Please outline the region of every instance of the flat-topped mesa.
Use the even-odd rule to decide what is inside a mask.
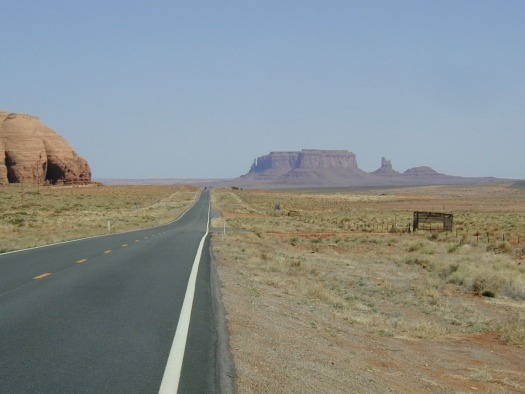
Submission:
[[[4,112],[0,112],[0,185],[11,183],[44,183],[85,184],[91,182],[91,171],[89,165],[85,159],[79,156],[65,139],[53,130],[45,126],[36,116]]]
[[[358,168],[356,157],[354,153],[344,150],[320,150],[304,149],[300,152],[271,152],[270,154],[259,157],[254,161],[249,173],[284,173],[291,170],[298,169],[344,169],[357,170]]]
[[[297,168],[308,169],[352,169],[350,170],[358,169],[356,157],[354,153],[344,150],[303,150],[299,155]]]
[[[273,188],[286,187],[359,187],[393,186],[476,183],[493,182],[496,178],[468,178],[445,175],[437,172],[430,167],[424,166],[411,168],[402,173],[393,169],[391,161],[383,157],[381,161],[381,167],[374,172],[368,173],[359,168],[354,153],[344,150],[326,150],[304,149],[298,152],[275,152],[256,158],[248,173],[228,182],[228,186],[245,187],[269,187]]]
[[[253,163],[249,172],[254,173],[270,172],[275,173],[283,173],[297,167],[299,152],[271,152],[270,154],[259,157],[255,159]]]

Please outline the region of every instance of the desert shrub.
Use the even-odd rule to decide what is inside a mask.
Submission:
[[[428,238],[433,241],[434,241],[438,240],[439,236],[439,234],[435,232],[433,233],[431,233],[431,234]]]
[[[14,217],[6,221],[10,224],[15,225],[20,227],[24,225],[25,221],[25,219],[21,217]]]
[[[399,242],[397,241],[399,240],[395,239],[392,238],[387,240],[387,246],[394,246]]]
[[[492,251],[498,253],[507,253],[509,252],[513,249],[508,241],[502,241],[504,242],[496,243],[492,242],[488,244],[486,250],[488,251]]]
[[[460,244],[458,243],[451,245],[447,250],[448,253],[453,253],[457,251],[460,246]]]
[[[479,261],[459,265],[457,270],[445,277],[448,283],[456,284],[461,286],[467,291],[473,291],[481,294],[486,291],[490,291],[497,294],[515,299],[525,299],[525,275],[521,273],[511,266],[505,264],[505,261],[498,261],[488,264]]]
[[[468,289],[478,293],[481,292],[485,291],[487,284],[488,280],[485,277],[481,276],[475,276],[470,282],[470,289]]]
[[[525,346],[525,315],[519,313],[519,315],[511,317],[501,329],[502,334],[500,339],[505,343],[510,344],[515,344],[521,346]]]
[[[297,259],[293,259],[290,263],[290,266],[293,267],[300,267],[301,265],[301,260]]]
[[[521,257],[525,256],[525,246],[521,247],[519,247],[514,250],[514,254],[519,257]]]
[[[439,273],[439,276],[443,279],[445,279],[458,270],[459,266],[459,263],[451,263],[446,266],[442,267]]]
[[[485,297],[492,298],[496,297],[496,295],[493,291],[489,290],[486,290],[482,292],[481,295]]]
[[[410,245],[407,249],[408,252],[414,252],[420,250],[423,246],[424,245],[420,242],[418,242],[418,243]]]
[[[405,264],[412,265],[416,265],[421,267],[425,269],[431,269],[435,266],[432,262],[427,259],[426,259],[418,257],[414,258],[408,258],[405,260]]]
[[[388,232],[390,233],[394,233],[393,234],[401,232],[401,230],[397,227],[393,225],[389,228]]]

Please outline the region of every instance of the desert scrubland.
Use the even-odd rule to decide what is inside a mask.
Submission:
[[[238,391],[242,393],[371,392],[525,392],[525,197],[525,190],[514,183],[472,186],[438,186],[349,190],[297,191],[214,190],[213,205],[222,212],[222,217],[213,219],[214,227],[223,230],[214,234],[213,246],[220,279],[230,335],[230,343],[236,367]],[[415,210],[454,213],[453,232],[407,231]]]
[[[213,219],[213,251],[222,287],[238,393],[371,392],[525,392],[525,189],[509,183],[480,186],[439,186],[348,190],[270,191],[215,189],[213,193],[213,206],[222,212],[222,217]],[[194,202],[200,190],[187,186],[125,186],[45,187],[34,185],[9,185],[0,189],[0,248],[2,252],[82,237],[158,225],[176,218]],[[454,213],[453,232],[407,232],[414,210]]]
[[[176,218],[194,202],[199,192],[197,187],[185,186],[104,186],[94,184],[85,186],[44,186],[19,184],[0,187],[0,252],[4,252],[85,237],[148,227],[165,223]]]

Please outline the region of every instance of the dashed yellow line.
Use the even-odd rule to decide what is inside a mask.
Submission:
[[[42,274],[41,274],[37,276],[33,277],[33,279],[38,280],[38,279],[42,279],[50,275],[52,275],[52,273],[44,273]]]
[[[76,263],[79,264],[83,263],[89,260],[85,258],[82,259],[78,260],[77,259]]]

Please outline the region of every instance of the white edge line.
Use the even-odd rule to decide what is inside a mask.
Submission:
[[[177,393],[178,389],[188,334],[195,291],[197,275],[203,248],[204,243],[209,231],[209,226],[211,206],[211,200],[209,204],[207,228],[206,231],[200,242],[190,275],[183,303],[172,345],[168,359],[159,391],[160,394]]]
[[[51,244],[37,246],[29,248],[22,249],[1,253],[0,252],[0,257],[5,255],[23,252],[38,249],[50,247],[58,245],[76,242],[91,239],[116,235],[124,234],[146,230],[148,230],[169,225],[181,219],[189,210],[194,207],[200,198],[200,194],[199,197],[178,217],[170,222],[150,227],[139,229],[130,230],[116,233],[108,234],[102,234],[93,236],[64,241]],[[202,189],[201,192],[202,195]]]

